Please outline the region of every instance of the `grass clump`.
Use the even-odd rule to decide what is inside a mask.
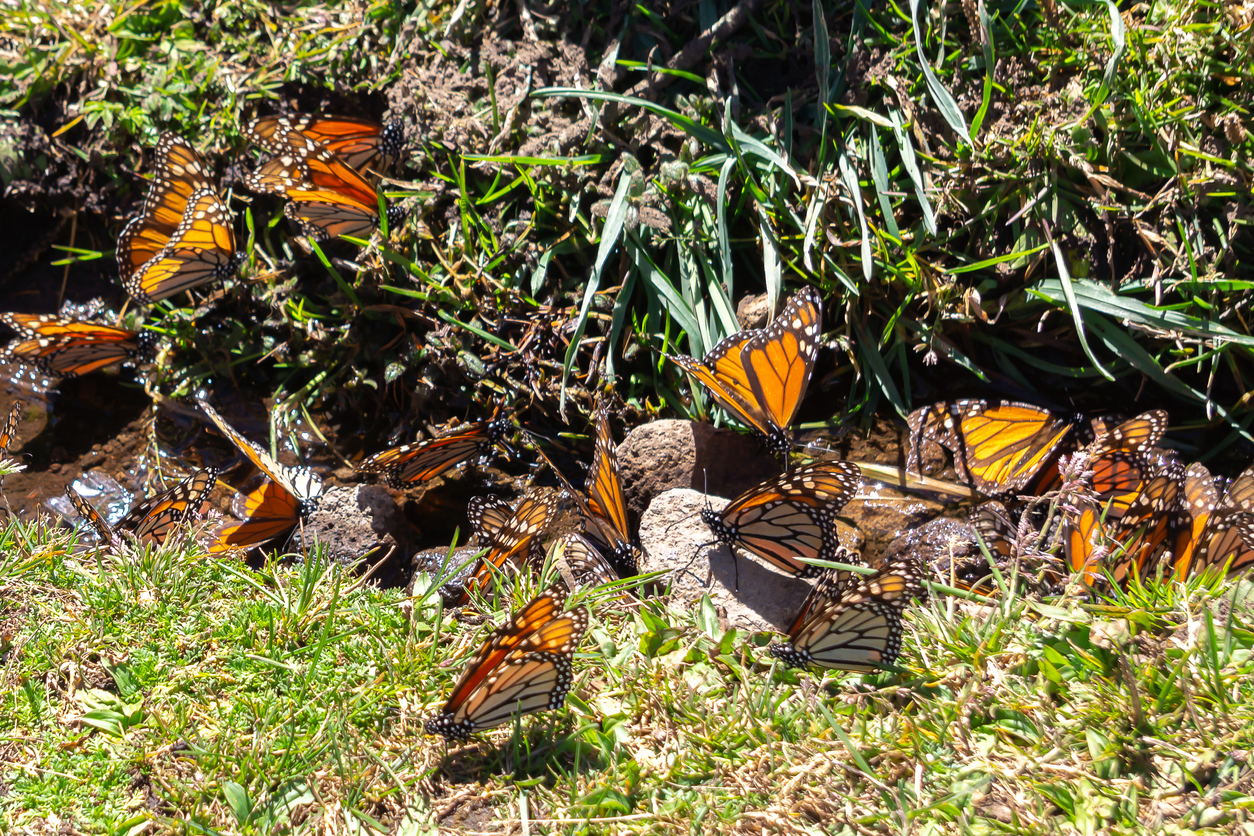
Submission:
[[[3,671],[0,820],[8,832],[138,833],[143,832],[426,832],[437,826],[452,831],[566,833],[774,832],[851,833],[978,832],[1243,832],[1249,825],[1252,705],[1249,583],[1136,588],[1119,601],[1005,599],[987,608],[943,598],[911,610],[899,672],[824,677],[771,665],[767,637],[722,629],[713,607],[678,608],[653,599],[628,612],[593,598],[593,625],[576,662],[576,685],[565,707],[483,735],[454,749],[421,730],[490,624],[451,620],[429,595],[377,590],[315,556],[300,564],[272,563],[256,571],[179,546],[112,556],[74,551],[67,535],[14,521],[3,530]],[[534,589],[503,595],[502,610],[515,609]]]

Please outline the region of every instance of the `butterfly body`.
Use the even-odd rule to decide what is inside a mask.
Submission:
[[[589,624],[588,610],[582,607],[562,613],[568,592],[556,585],[545,590],[489,636],[468,664],[441,711],[426,722],[426,731],[454,740],[465,740],[471,733],[502,725],[517,716],[560,707],[573,682],[572,658]]]
[[[128,293],[141,303],[150,304],[204,284],[233,275],[239,263],[230,213],[209,178],[208,166],[196,151],[173,133],[162,134],[156,153],[156,174],[140,213],[126,225],[118,239],[117,258],[124,285]]]
[[[807,287],[793,296],[779,316],[766,329],[741,331],[724,338],[700,361],[680,356],[670,356],[671,360],[701,383],[721,406],[743,423],[753,428],[773,453],[786,454],[792,447],[791,425],[807,388],[818,352],[821,323],[821,301],[816,288]]]

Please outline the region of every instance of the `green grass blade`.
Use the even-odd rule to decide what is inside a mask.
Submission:
[[[842,147],[837,158],[837,162],[842,181],[848,191],[856,213],[860,228],[861,242],[860,252],[865,282],[871,283],[873,268],[869,228],[865,217],[860,186],[857,175],[848,157],[847,147]]]
[[[942,116],[956,134],[968,145],[973,145],[965,120],[956,101],[934,73],[924,51],[923,38],[924,26],[919,12],[920,6],[919,0],[910,0],[910,9],[917,55],[929,91]]]
[[[1079,341],[1083,350],[1095,367],[1107,379],[1113,381],[1114,377],[1098,360],[1089,345],[1085,331],[1083,314],[1076,300],[1069,273],[1064,256],[1054,239],[1047,224],[1044,229],[1054,256],[1059,275],[1059,279],[1067,306],[1072,315]]]
[[[627,172],[623,172],[610,205],[601,237],[593,270],[585,289],[576,324],[564,361],[559,410],[564,414],[568,379],[584,333],[586,329],[589,309],[599,287],[602,273],[610,255],[617,244],[624,227],[629,207],[627,198],[630,176]]]

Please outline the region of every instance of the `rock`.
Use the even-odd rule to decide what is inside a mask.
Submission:
[[[781,471],[781,465],[751,436],[728,430],[716,430],[710,424],[677,420],[660,420],[643,425],[633,430],[618,448],[618,456],[629,510],[639,518],[657,495],[674,488],[688,488],[733,497]]]
[[[695,601],[706,593],[731,627],[746,630],[769,630],[786,631],[810,589],[810,583],[775,570],[766,563],[740,549],[735,559],[721,542],[698,548],[713,541],[713,535],[699,515],[707,502],[718,511],[727,501],[707,496],[689,488],[667,490],[651,502],[641,521],[640,540],[646,553],[642,572],[665,570],[672,572],[658,584],[670,587],[670,594],[680,601]]]
[[[759,329],[767,326],[770,315],[770,308],[767,293],[753,295],[748,295],[742,298],[737,305],[736,316],[742,328],[747,329]]]
[[[317,507],[301,527],[294,533],[290,547],[296,551],[303,551],[316,540],[323,545],[329,558],[341,564],[354,564],[366,557],[362,570],[382,559],[386,563],[374,571],[373,577],[384,586],[400,586],[406,581],[409,549],[408,527],[398,507],[386,489],[371,484],[350,487],[331,487],[323,493]]]
[[[961,588],[984,582],[983,587],[992,588],[987,580],[991,575],[990,567],[977,542],[974,529],[966,523],[950,518],[937,518],[909,531],[889,544],[882,556],[885,561],[906,553],[920,561],[923,569],[931,579],[946,585],[955,585]],[[878,560],[871,565],[878,565]]]
[[[455,547],[450,557],[448,548],[436,548],[415,552],[410,563],[411,571],[410,594],[415,594],[415,582],[422,575],[433,577],[436,584],[440,586],[439,593],[446,606],[453,606],[462,598],[466,582],[476,566],[475,556],[483,550],[483,546],[476,545]]]

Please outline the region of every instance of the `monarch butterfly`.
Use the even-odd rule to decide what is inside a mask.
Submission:
[[[95,528],[104,542],[111,546],[120,545],[122,534],[128,534],[137,540],[162,544],[178,525],[198,512],[205,497],[216,483],[218,471],[214,468],[203,468],[194,472],[176,485],[137,504],[115,525],[111,526],[72,486],[67,486],[66,495],[80,515]]]
[[[164,133],[156,149],[156,174],[140,213],[125,226],[117,242],[117,257],[124,286],[128,293],[141,303],[150,304],[204,284],[233,275],[238,263],[230,213],[209,178],[207,163],[191,146],[172,133]]]
[[[539,538],[547,532],[557,515],[558,506],[552,493],[531,492],[525,496],[507,517],[503,515],[499,526],[488,533],[487,551],[476,571],[466,585],[466,592],[488,587],[493,576],[508,563],[524,562],[533,563],[540,556]],[[473,520],[477,516],[482,522],[483,514],[476,509],[487,507],[499,511],[499,500],[475,497],[471,500],[468,514]]]
[[[813,664],[825,668],[862,672],[869,672],[893,664],[900,652],[902,635],[901,614],[911,599],[925,597],[921,570],[916,560],[888,561],[872,575],[854,577],[839,570],[821,578],[807,599],[789,631],[789,642],[772,644],[769,651],[791,668]]]
[[[723,339],[699,362],[683,356],[670,356],[671,360],[698,380],[722,407],[743,423],[753,428],[765,441],[767,448],[775,454],[786,454],[792,447],[790,426],[804,396],[818,352],[821,321],[821,300],[815,287],[807,287],[794,295],[777,318],[767,328],[740,331]]]
[[[298,131],[288,130],[274,135],[272,142],[279,155],[267,161],[245,179],[247,187],[253,191],[286,195],[289,201],[283,213],[299,224],[304,234],[319,240],[347,235],[357,237],[370,235],[379,225],[378,199],[375,188],[354,169],[321,144]],[[400,206],[392,206],[388,208],[388,226],[393,229],[405,216]]]
[[[1176,577],[1182,581],[1194,574],[1206,574],[1221,570],[1230,574],[1244,571],[1254,563],[1254,467],[1247,469],[1233,481],[1221,499],[1215,487],[1213,477],[1202,464],[1193,464],[1185,472],[1184,495],[1188,521],[1177,536],[1173,564]]]
[[[402,488],[406,485],[425,481],[476,456],[485,459],[490,457],[493,445],[502,445],[511,423],[506,417],[487,421],[482,421],[435,438],[386,450],[368,457],[357,466],[357,471],[365,473],[381,473],[388,484],[395,488]]]
[[[589,532],[599,542],[605,546],[608,559],[622,577],[639,574],[640,550],[631,541],[628,513],[622,487],[621,472],[609,419],[608,405],[603,401],[595,408],[596,436],[592,466],[587,475],[585,486],[588,496],[588,511],[592,526]]]
[[[835,520],[837,512],[854,496],[860,484],[861,472],[857,465],[841,461],[818,461],[767,480],[736,497],[720,513],[706,507],[700,515],[719,541],[731,547],[740,545],[786,572],[803,577],[813,577],[821,572],[818,568],[804,562],[802,558],[836,560],[841,550]]]
[[[22,401],[17,401],[13,405],[7,419],[0,428],[0,462],[4,462],[9,458],[10,449],[15,438],[17,429],[22,412]],[[2,488],[4,476],[0,474],[0,488]]]
[[[247,518],[243,523],[229,525],[216,531],[217,539],[209,550],[216,551],[262,544],[285,533],[314,510],[323,490],[322,480],[309,467],[288,467],[278,462],[265,450],[236,431],[209,404],[202,392],[197,397],[198,406],[230,441],[270,480],[248,495],[245,502]]]
[[[12,406],[9,415],[0,430],[0,461],[8,457],[12,443],[15,437],[20,417],[22,413],[22,401],[17,401]]]
[[[1025,403],[979,400],[961,400],[939,403],[912,412],[907,420],[910,430],[910,450],[907,460],[907,469],[922,473],[922,451],[926,445],[942,445],[953,453],[954,465],[960,479],[986,495],[999,495],[1017,491],[1025,485],[1053,458],[1072,431],[1072,423],[1046,410]]]
[[[557,569],[568,589],[572,590],[578,586],[597,586],[618,580],[619,576],[598,549],[585,537],[575,532],[567,532],[555,541],[550,551],[553,566]]]
[[[1067,514],[1065,548],[1072,571],[1083,571],[1085,582],[1091,584],[1098,573],[1098,547],[1107,546],[1117,550],[1116,558],[1103,561],[1111,579],[1122,587],[1134,573],[1140,578],[1167,550],[1180,495],[1183,473],[1179,465],[1171,464],[1155,475],[1131,501],[1122,517],[1114,521],[1103,521],[1101,509],[1093,503],[1084,503],[1078,515]]]
[[[255,119],[244,130],[249,140],[278,155],[287,152],[282,140],[286,133],[295,131],[321,144],[351,167],[360,171],[371,168],[379,158],[398,158],[403,150],[404,132],[402,123],[394,120],[383,125],[370,120],[351,117],[302,115],[292,116],[274,115]]]
[[[149,354],[153,345],[154,333],[147,331],[138,332],[87,321],[51,315],[0,313],[0,321],[19,332],[22,337],[0,350],[0,361],[29,363],[50,376],[71,378]]]
[[[1157,467],[1150,458],[1168,425],[1168,414],[1162,410],[1152,410],[1109,429],[1102,425],[1097,425],[1097,437],[1086,449],[1090,457],[1091,485],[1099,505],[1109,504],[1107,519],[1120,519]]]
[[[443,735],[447,740],[465,740],[474,732],[502,725],[515,717],[560,707],[572,685],[572,658],[589,624],[588,610],[582,606],[568,612],[562,612],[568,593],[558,584],[543,591],[508,621],[492,632],[470,661],[441,711],[426,722],[427,733]]]

